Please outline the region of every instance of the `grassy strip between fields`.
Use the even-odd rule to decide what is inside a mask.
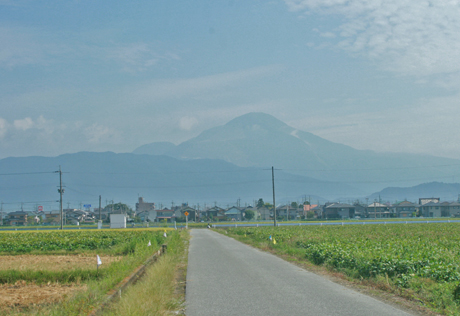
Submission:
[[[273,234],[275,231],[266,230],[267,234],[267,239],[262,241],[245,229],[227,228],[221,228],[216,231],[227,235],[247,244],[280,256],[287,260],[295,262],[310,270],[323,274],[339,278],[341,282],[345,282],[350,285],[355,286],[368,293],[383,297],[385,292],[407,300],[398,302],[409,308],[428,315],[460,315],[460,286],[458,281],[449,282],[442,280],[437,280],[427,277],[418,277],[415,275],[402,274],[394,277],[389,277],[388,273],[371,275],[361,275],[358,268],[340,266],[327,261],[319,261],[311,258],[305,248],[299,246],[299,242],[289,242],[285,240],[281,242],[274,243],[268,239],[268,234]]]
[[[59,304],[55,304],[36,306],[32,306],[25,308],[11,309],[0,311],[0,315],[86,315],[103,301],[107,292],[112,289],[135,269],[141,265],[160,248],[159,242],[163,242],[159,235],[163,237],[161,233],[152,231],[152,235],[143,235],[138,238],[131,236],[127,243],[119,247],[115,247],[117,254],[123,254],[123,259],[107,265],[102,265],[99,269],[99,271],[81,270],[55,272],[47,271],[23,271],[7,270],[0,275],[10,284],[16,281],[22,280],[26,280],[33,283],[56,282],[61,284],[66,283],[86,284],[85,290],[76,293],[70,297],[65,297]],[[169,231],[165,242],[168,243],[169,251],[174,253],[176,247],[177,239],[181,240],[180,232],[176,231]],[[151,239],[151,246],[146,245]]]
[[[109,316],[128,315],[171,315],[172,312],[179,314],[183,314],[184,303],[185,299],[185,276],[187,260],[188,238],[188,231],[182,231],[181,236],[176,235],[173,239],[169,240],[167,253],[163,256],[153,265],[147,269],[146,273],[141,280],[124,292],[120,300],[104,310],[103,315]]]

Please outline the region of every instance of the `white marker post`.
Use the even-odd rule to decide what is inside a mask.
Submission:
[[[97,273],[98,275],[98,270],[99,266],[103,263],[102,262],[100,258],[98,254],[97,257]]]

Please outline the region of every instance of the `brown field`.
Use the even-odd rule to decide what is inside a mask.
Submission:
[[[11,269],[20,270],[40,270],[57,271],[79,269],[97,269],[96,260],[96,256],[74,255],[19,255],[17,256],[0,256],[0,270],[7,270]],[[103,265],[107,265],[122,258],[123,257],[100,256]]]
[[[9,310],[15,308],[21,308],[45,304],[50,304],[58,302],[64,298],[70,296],[73,292],[86,289],[86,285],[76,284],[67,284],[51,283],[39,285],[23,281],[19,281],[14,284],[0,284],[0,310]],[[40,270],[57,271],[79,269],[97,269],[97,261],[96,256],[74,255],[19,255],[17,256],[0,256],[0,270],[6,270],[10,269],[21,270]],[[101,256],[102,265],[108,265],[113,262],[121,259],[122,257]]]
[[[21,308],[36,305],[55,303],[72,294],[73,292],[86,289],[86,285],[64,285],[55,283],[53,284],[44,284],[40,285],[32,284],[28,284],[24,281],[19,281],[14,284],[4,284],[0,285],[0,310],[7,310],[15,308]]]

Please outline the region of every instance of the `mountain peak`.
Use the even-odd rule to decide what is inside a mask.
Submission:
[[[262,127],[268,127],[276,129],[285,128],[290,128],[288,125],[271,115],[261,112],[251,112],[238,117],[228,122],[225,126],[230,127],[236,127],[251,128],[256,125]]]

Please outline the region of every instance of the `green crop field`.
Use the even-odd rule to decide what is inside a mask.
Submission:
[[[102,230],[32,231],[0,232],[0,260],[17,262],[17,267],[0,264],[0,291],[8,291],[12,288],[18,289],[21,300],[13,303],[0,300],[0,314],[27,314],[34,315],[38,314],[75,315],[85,314],[100,303],[106,293],[159,250],[161,244],[166,243],[174,245],[181,239],[177,231],[161,229],[121,229],[113,230],[106,229]],[[34,301],[33,296],[27,300],[28,293],[40,293],[52,290],[53,286],[60,292],[71,287],[77,289],[71,294],[66,294],[69,299],[59,298],[48,298],[44,302]],[[100,255],[103,259],[101,266],[97,266],[96,255]],[[167,231],[167,238],[163,235]],[[38,261],[42,263],[37,266]]]
[[[342,272],[353,278],[370,280],[393,292],[422,303],[435,312],[452,315],[460,315],[460,227],[458,223],[442,224],[415,224],[322,226],[239,228],[226,229],[230,235],[234,234],[240,239],[263,248],[267,246],[280,253],[291,255],[318,265],[323,265],[333,270]],[[271,242],[268,236],[272,236]]]
[[[150,239],[155,244],[163,242],[163,230],[141,229],[131,230],[127,229],[125,230],[80,230],[58,231],[36,231],[8,232],[0,233],[0,253],[9,254],[47,252],[53,252],[53,251],[70,253],[81,251],[99,250],[99,252],[108,252],[116,254],[121,254],[126,253],[127,249],[135,244],[144,242],[146,245]]]

